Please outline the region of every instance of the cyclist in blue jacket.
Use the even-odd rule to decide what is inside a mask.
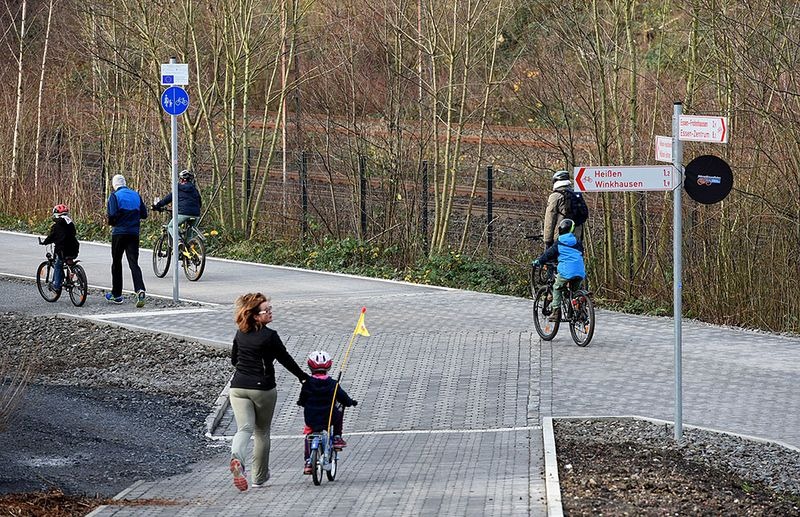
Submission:
[[[575,290],[579,288],[586,275],[583,255],[584,251],[582,243],[576,237],[573,232],[575,227],[574,221],[570,219],[563,219],[558,226],[558,232],[559,236],[556,242],[545,250],[545,251],[538,259],[534,260],[534,265],[549,262],[558,262],[557,273],[553,287],[553,297],[550,307],[552,311],[548,321],[559,321],[561,303],[563,294],[562,290],[567,283]]]

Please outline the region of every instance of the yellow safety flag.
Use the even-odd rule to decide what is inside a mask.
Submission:
[[[366,307],[362,307],[360,315],[355,329],[351,337],[347,348],[339,371],[334,389],[333,398],[329,414],[328,426],[327,428],[329,433],[332,425],[332,418],[339,386],[344,371],[345,371],[349,355],[357,335],[369,337],[370,335],[365,325],[365,317]]]
[[[370,335],[365,325],[365,317],[366,307],[362,307],[361,312],[356,327],[354,331],[354,335],[361,335],[367,337],[371,336]]]

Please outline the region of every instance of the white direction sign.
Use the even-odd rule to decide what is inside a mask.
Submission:
[[[672,163],[672,138],[665,136],[655,136],[655,161],[661,162]]]
[[[684,141],[691,141],[721,143],[728,143],[729,129],[727,117],[681,115],[679,121],[679,140]]]
[[[670,166],[618,166],[574,167],[575,190],[583,192],[651,191],[671,191],[679,184],[674,173],[674,167]]]
[[[171,64],[161,64],[161,85],[172,86],[182,86],[189,85],[189,73],[188,64],[177,64],[173,63]]]

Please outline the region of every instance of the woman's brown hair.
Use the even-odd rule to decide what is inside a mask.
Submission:
[[[235,306],[235,321],[239,329],[243,332],[250,332],[261,327],[256,321],[255,317],[259,311],[259,306],[270,299],[260,293],[249,293],[240,296],[236,299]]]

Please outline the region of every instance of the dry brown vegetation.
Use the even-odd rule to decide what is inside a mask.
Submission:
[[[430,172],[430,243],[434,252],[450,247],[472,253],[485,252],[484,168],[493,163],[497,187],[516,194],[495,206],[497,260],[520,259],[524,234],[537,232],[552,170],[580,165],[652,164],[654,136],[670,134],[673,101],[682,101],[685,113],[729,116],[733,134],[728,145],[686,144],[684,162],[704,153],[720,155],[734,168],[735,190],[721,203],[705,206],[686,199],[684,210],[685,309],[692,315],[719,322],[785,331],[800,330],[800,301],[789,294],[800,278],[800,116],[798,3],[786,1],[710,1],[572,0],[564,2],[488,0],[354,2],[282,0],[177,1],[17,1],[3,14],[5,52],[1,167],[3,212],[26,217],[43,213],[57,201],[70,203],[79,219],[101,222],[110,175],[122,171],[146,197],[163,193],[170,164],[168,120],[159,109],[159,66],[173,56],[190,65],[190,109],[181,119],[181,165],[196,168],[209,212],[205,219],[228,235],[293,240],[300,231],[300,150],[306,150],[310,174],[308,239],[356,235],[407,249],[409,260],[421,254],[420,170],[426,161]],[[671,302],[671,201],[668,193],[590,195],[593,212],[587,240],[593,286],[606,299]],[[366,235],[360,225],[358,164],[367,167],[368,222]]]

